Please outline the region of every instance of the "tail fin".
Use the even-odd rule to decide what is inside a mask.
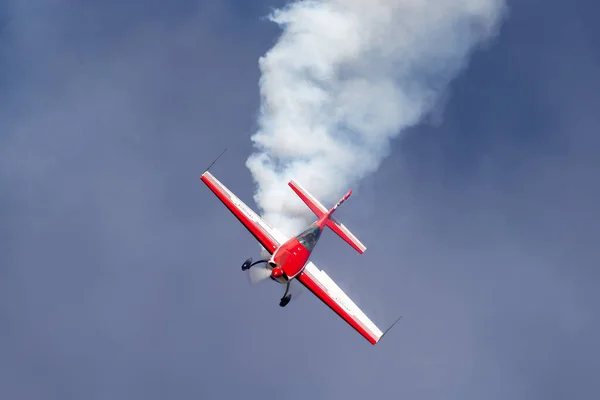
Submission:
[[[328,210],[315,198],[296,182],[293,180],[288,183],[292,189],[303,201],[319,219],[327,215],[328,219],[326,225],[340,237],[344,240],[359,253],[363,254],[367,247],[357,239],[348,228],[331,216],[331,215],[343,202],[349,198],[352,193],[351,189],[331,210]]]

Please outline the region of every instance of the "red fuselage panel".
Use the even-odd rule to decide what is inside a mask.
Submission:
[[[297,238],[292,238],[287,242],[280,246],[273,255],[272,259],[270,260],[279,266],[281,266],[287,277],[291,279],[301,272],[308,260],[311,253],[299,242]]]

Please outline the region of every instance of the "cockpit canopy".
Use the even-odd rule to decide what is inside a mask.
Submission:
[[[299,241],[308,251],[312,251],[318,240],[321,234],[321,229],[317,226],[311,226],[299,235],[296,237]]]

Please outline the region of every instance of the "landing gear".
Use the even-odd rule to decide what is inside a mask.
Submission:
[[[285,307],[291,300],[291,294],[288,294],[281,299],[279,304],[281,307]]]
[[[290,288],[290,282],[288,281],[286,285],[286,289],[284,294],[279,303],[280,307],[284,307],[291,301],[292,295],[291,293],[288,293]],[[259,260],[254,262],[252,258],[248,258],[241,266],[242,271],[248,270],[253,266],[257,264],[264,263],[268,263],[268,259]],[[282,273],[280,267],[277,267],[273,272],[277,271],[279,269],[281,275]],[[279,275],[276,276],[279,277]]]
[[[290,282],[288,282],[286,286],[286,290],[283,297],[280,300],[280,304],[279,302],[280,307],[285,307],[291,300],[292,295],[290,294],[288,294],[290,286]]]
[[[248,258],[243,264],[241,268],[243,272],[247,270],[253,266],[260,263],[266,263],[270,260],[259,260],[255,262],[252,262],[253,259],[252,258]]]

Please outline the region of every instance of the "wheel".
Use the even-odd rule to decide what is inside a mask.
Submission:
[[[242,270],[243,271],[248,270],[250,267],[252,263],[252,258],[248,258],[243,264],[241,268]]]
[[[291,294],[287,294],[289,295],[284,296],[281,300],[279,304],[281,307],[285,307],[291,300]]]

